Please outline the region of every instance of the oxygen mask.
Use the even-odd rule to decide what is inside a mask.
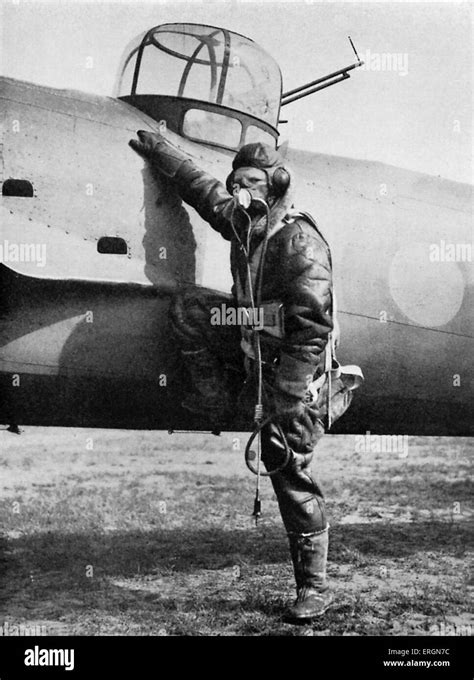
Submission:
[[[250,188],[243,187],[239,184],[233,184],[233,195],[236,206],[247,213],[252,220],[253,221],[267,214],[270,207],[266,200],[255,191]]]

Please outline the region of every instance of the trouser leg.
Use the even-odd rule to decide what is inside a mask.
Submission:
[[[278,502],[283,523],[288,534],[294,533],[298,534],[316,532],[325,529],[327,525],[324,496],[311,471],[311,464],[313,456],[313,451],[298,452],[291,448],[291,456],[290,460],[284,469],[275,473],[270,477]],[[262,461],[269,471],[279,466],[284,457],[284,447],[277,429],[274,425],[269,425],[262,431]]]
[[[332,597],[329,593],[326,574],[328,543],[328,525],[326,515],[324,496],[311,471],[311,464],[313,455],[312,444],[323,435],[323,429],[318,420],[312,432],[304,432],[304,428],[298,427],[284,431],[288,442],[299,444],[300,452],[290,449],[291,455],[288,464],[281,470],[272,475],[271,479],[289,541],[290,552],[294,570],[297,594],[297,598],[293,606],[287,611],[286,620],[295,623],[307,621],[324,613],[332,602]],[[277,429],[274,425],[268,425],[262,434],[262,459],[268,471],[279,467],[284,457],[284,447]],[[298,435],[295,440],[295,429]]]

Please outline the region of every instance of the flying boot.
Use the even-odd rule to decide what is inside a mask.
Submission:
[[[297,599],[285,616],[285,621],[292,623],[305,623],[324,614],[334,600],[329,592],[326,575],[326,569],[328,545],[328,527],[322,531],[310,534],[289,534],[290,550],[294,568],[297,592]]]

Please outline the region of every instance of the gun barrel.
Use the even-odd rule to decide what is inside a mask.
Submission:
[[[344,73],[338,77],[331,80],[322,84],[316,86],[298,94],[296,94],[281,102],[281,106],[284,106],[306,96],[342,81],[350,78],[350,75],[348,73]]]
[[[330,80],[347,73],[349,71],[361,66],[364,62],[361,61],[345,67],[325,76],[319,78],[306,84],[288,91],[282,94],[282,104],[290,102],[284,101],[289,97],[307,90],[324,82]],[[311,92],[317,91],[317,89],[324,89],[322,88],[312,89]],[[339,82],[342,78],[335,81],[333,82]],[[305,93],[309,95],[309,92]]]

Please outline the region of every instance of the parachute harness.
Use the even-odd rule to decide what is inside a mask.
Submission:
[[[260,332],[261,330],[252,325],[251,332],[252,346],[255,358],[254,367],[257,386],[256,402],[254,409],[254,428],[245,447],[245,462],[250,471],[256,475],[256,490],[252,515],[255,519],[256,525],[261,514],[260,483],[261,476],[271,476],[283,470],[287,465],[292,455],[284,433],[279,423],[273,423],[272,415],[266,417],[263,402],[263,373]],[[266,201],[255,199],[264,206],[266,223],[264,239],[256,274],[257,288],[255,297],[250,264],[250,243],[252,232],[251,218],[237,196],[241,212],[248,222],[246,246],[242,241],[234,223],[235,204],[231,216],[231,226],[246,260],[247,284],[254,321],[257,317],[257,311],[261,305],[263,269],[269,236],[270,209]],[[280,465],[270,471],[262,472],[261,465],[261,436],[263,428],[272,423],[275,425],[284,447],[284,460]],[[251,447],[256,439],[256,453]]]

